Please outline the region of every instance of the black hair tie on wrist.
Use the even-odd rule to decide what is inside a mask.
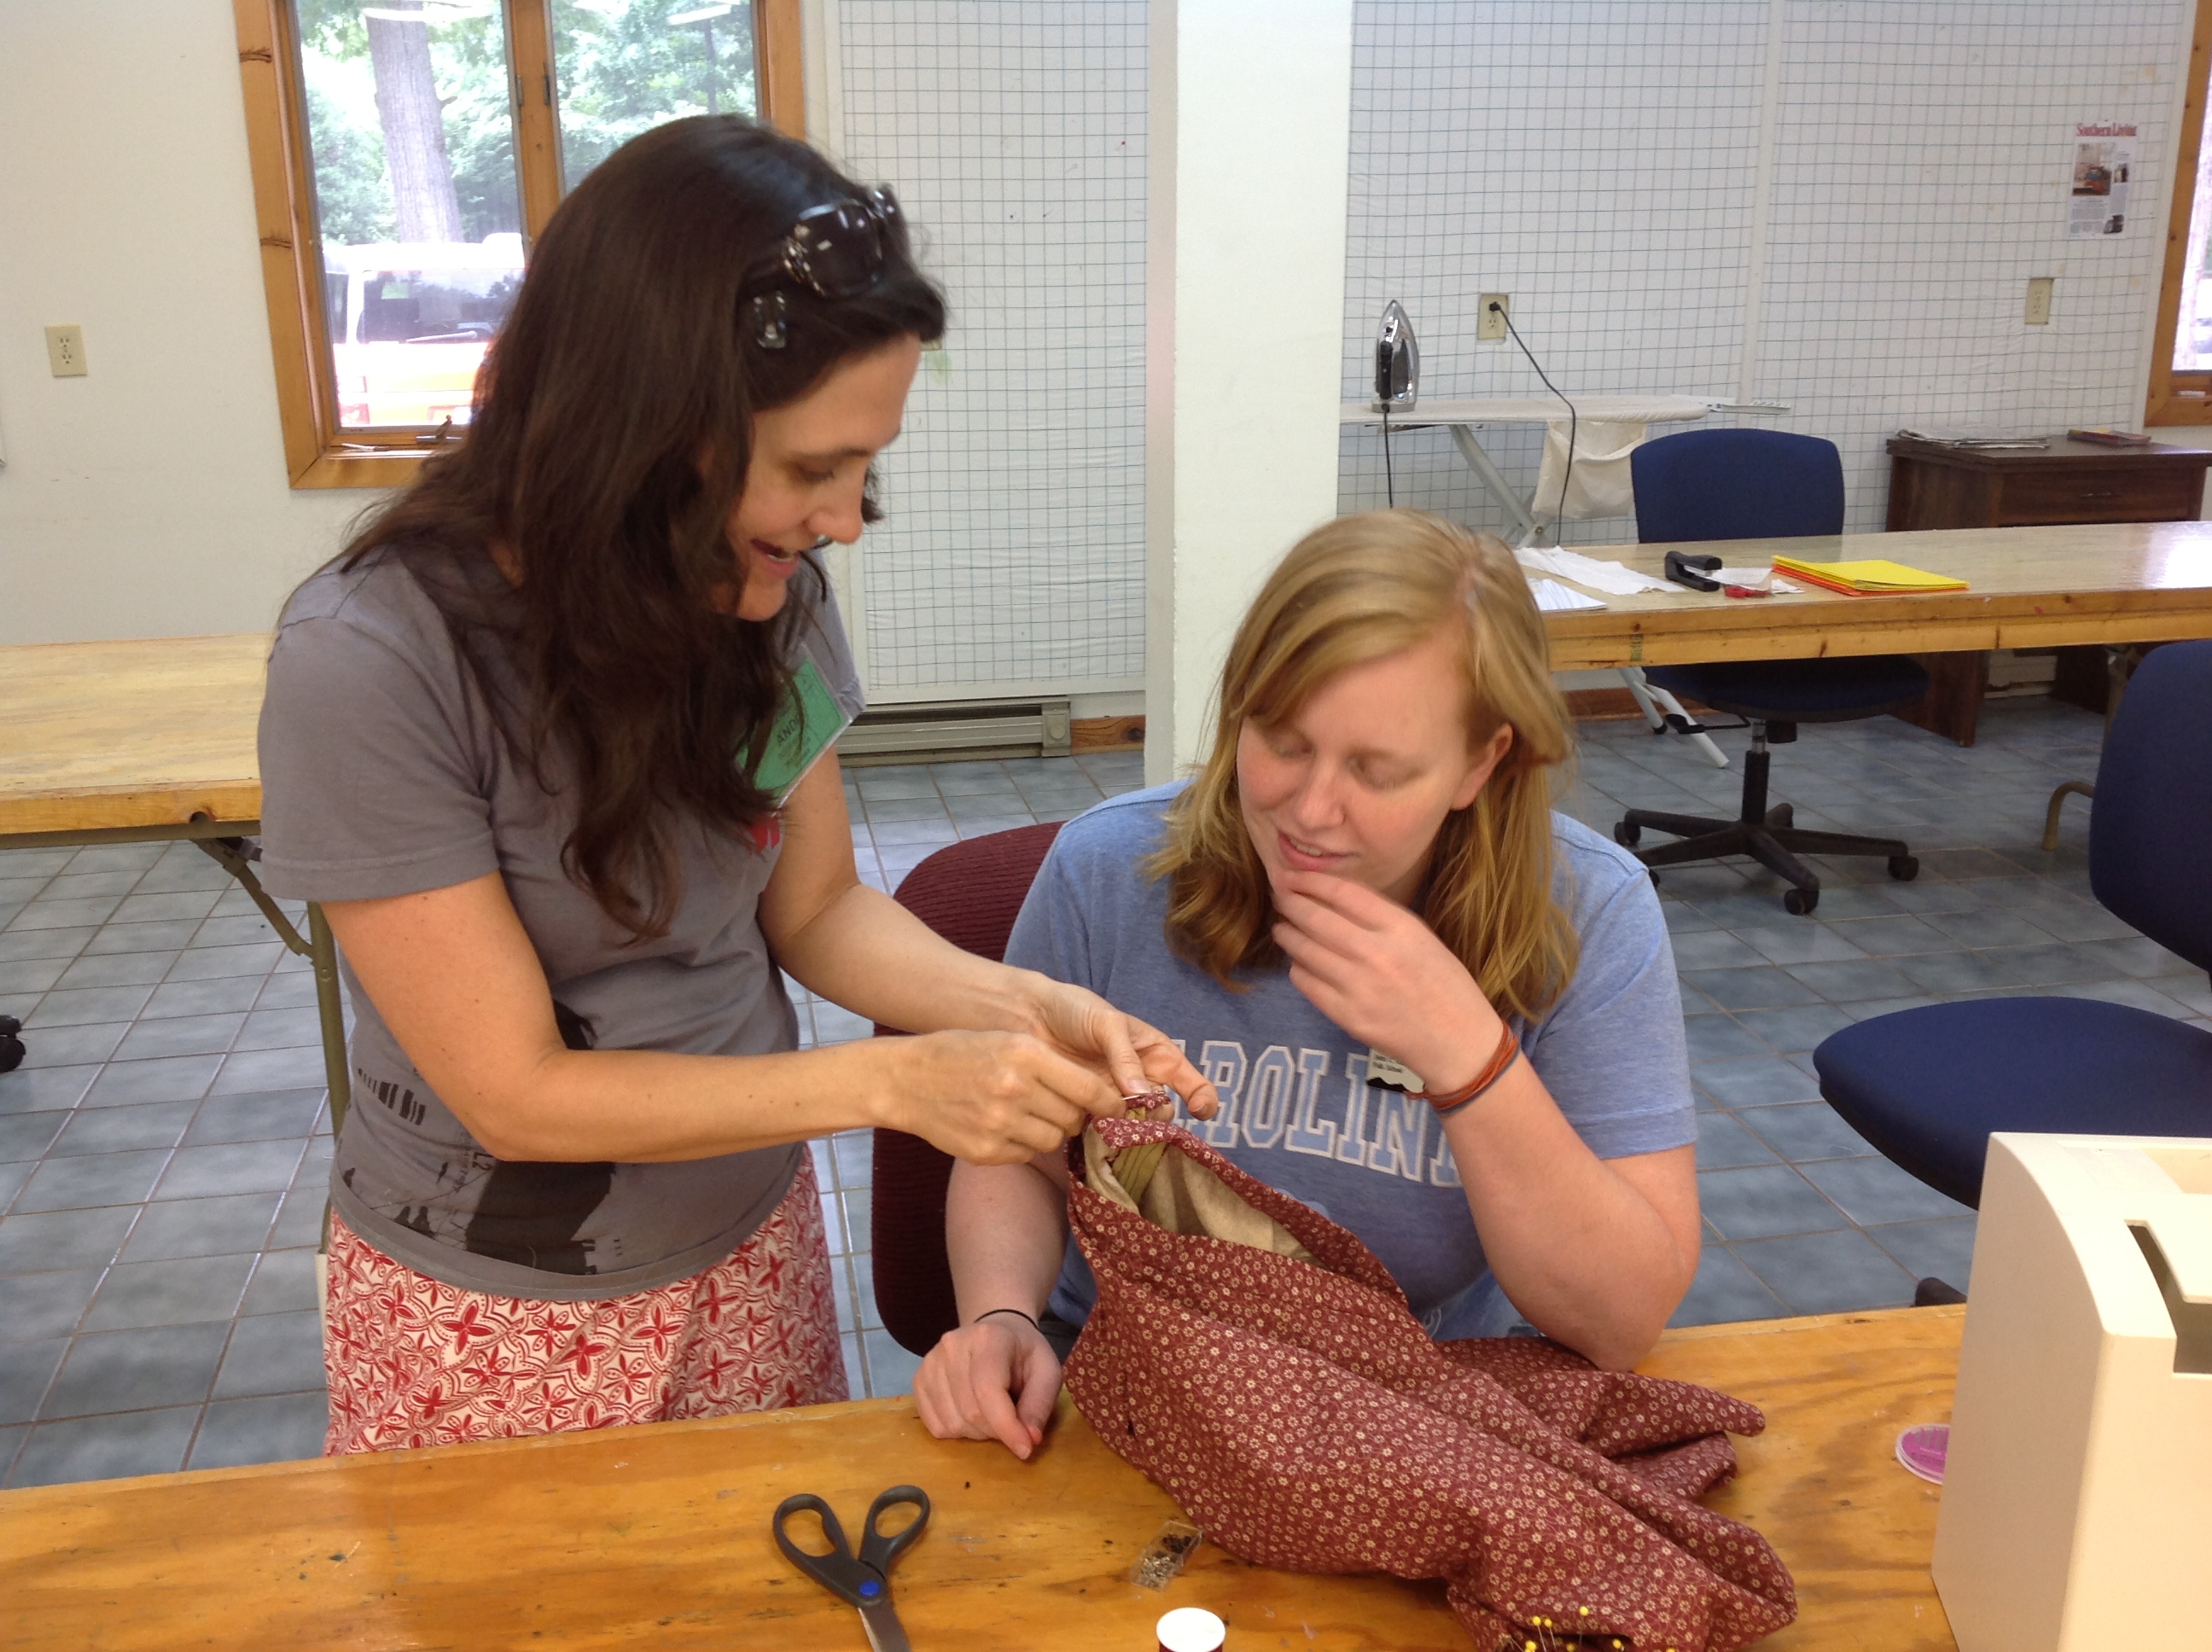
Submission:
[[[988,1310],[978,1315],[971,1325],[980,1325],[983,1320],[996,1315],[1014,1315],[1023,1318],[1042,1334],[1041,1327],[1036,1318],[1026,1312],[1017,1308],[1004,1307]]]

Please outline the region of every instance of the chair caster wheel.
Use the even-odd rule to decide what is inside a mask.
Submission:
[[[1818,903],[1819,891],[1793,889],[1784,893],[1783,902],[1785,911],[1794,915],[1808,915],[1814,912]]]
[[[0,1073],[14,1071],[22,1061],[26,1054],[26,1048],[18,1036],[21,1030],[20,1020],[12,1017],[0,1017]]]
[[[1887,864],[1889,877],[1897,881],[1913,881],[1920,867],[1917,859],[1910,854],[1888,858]]]
[[[1641,834],[1641,826],[1625,820],[1614,825],[1613,835],[1616,842],[1624,847],[1635,848],[1640,841]]]
[[[1794,826],[1794,805],[1785,803],[1777,806],[1769,811],[1766,823],[1771,829],[1789,829]]]

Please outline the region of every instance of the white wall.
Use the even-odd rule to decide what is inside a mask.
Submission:
[[[1358,0],[1344,379],[1347,397],[1371,385],[1371,340],[1384,299],[1404,301],[1423,343],[1425,396],[1543,395],[1517,349],[1474,342],[1478,294],[1510,292],[1515,323],[1563,390],[1778,398],[1790,410],[1758,422],[1831,438],[1844,455],[1850,530],[1881,529],[1888,491],[1885,440],[1902,424],[2053,430],[2084,423],[2141,423],[2192,6],[2188,0]],[[2108,240],[2066,240],[2071,124],[2131,120],[2141,129],[2128,234]],[[1440,429],[1393,438],[1397,498],[1488,527],[1501,521]],[[1387,489],[1378,436],[1347,431],[1340,459],[1342,508],[1382,505]],[[1512,481],[1533,482],[1540,433],[1527,426],[1485,436]],[[2057,277],[2051,325],[2023,324],[2026,282]],[[1631,520],[1569,524],[1569,540],[1632,540]]]
[[[1738,390],[1770,25],[1783,20],[1782,104],[1771,131],[1766,273],[1754,390],[1795,402],[1786,422],[1846,443],[1856,525],[1879,525],[1881,434],[1901,421],[2139,417],[2177,89],[2190,9],[2185,0],[2119,0],[2072,9],[2039,0],[1362,0],[1343,341],[1349,392],[1382,296],[1405,295],[1422,331],[1432,394],[1531,389],[1516,352],[1471,342],[1474,293],[1512,290],[1517,320],[1571,389]],[[0,643],[266,627],[293,583],[333,550],[368,492],[290,490],[283,469],[229,4],[216,0],[0,0]],[[2144,127],[2134,233],[2115,246],[2065,244],[2056,184],[2065,119],[2133,117]],[[1442,438],[1404,437],[1400,495],[1489,520]],[[40,330],[56,321],[86,327],[91,375],[52,380]],[[1373,438],[1347,436],[1340,462],[1343,506],[1380,501]],[[2027,274],[2060,276],[2053,325],[2023,331],[2017,306]],[[1417,288],[1397,258],[1419,251],[1452,267]],[[1500,444],[1516,476],[1533,471],[1533,441]],[[1625,537],[1618,521],[1580,529],[1582,537]],[[840,83],[848,106],[883,88]],[[1170,641],[1152,592],[1154,646]],[[1020,156],[991,157],[1017,185]],[[1030,49],[1011,29],[999,52]]]
[[[232,632],[270,627],[290,587],[339,546],[345,521],[377,495],[361,490],[292,491],[284,471],[246,151],[233,9],[227,0],[6,0],[0,11],[0,429],[8,463],[0,471],[0,644]],[[72,321],[85,329],[88,376],[50,377],[42,327]]]
[[[1172,281],[1172,355],[1153,355],[1155,409],[1163,406],[1158,374],[1171,374],[1171,506],[1155,514],[1147,578],[1172,591],[1171,635],[1147,638],[1151,655],[1170,665],[1147,683],[1146,770],[1155,784],[1199,757],[1219,673],[1236,627],[1266,574],[1292,542],[1335,514],[1336,391],[1343,287],[1352,47],[1352,0],[1181,0],[1156,6],[1155,26],[1171,15],[1176,35],[1174,98],[1155,111],[1153,142],[1173,149]]]
[[[838,0],[822,19],[833,26],[839,61],[817,76],[823,118],[809,129],[862,180],[891,182],[915,226],[924,264],[945,287],[951,312],[943,352],[930,352],[908,401],[902,439],[878,462],[887,516],[848,561],[848,623],[872,699],[887,702],[1050,691],[1127,692],[1142,682],[1145,652],[1144,400],[1147,0]]]

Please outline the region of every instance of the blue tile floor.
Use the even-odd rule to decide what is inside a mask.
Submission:
[[[312,1267],[329,1157],[311,978],[211,861],[185,845],[0,853],[0,1011],[26,1021],[28,1060],[0,1080],[0,1473],[9,1486],[298,1457],[318,1450],[325,1416]],[[1784,915],[1773,878],[1723,865],[1668,873],[1662,890],[1680,964],[1698,1102],[1707,1252],[1679,1324],[1901,1303],[1926,1273],[1964,1285],[1973,1218],[1881,1160],[1819,1099],[1808,1052],[1834,1027],[1905,1005],[1989,993],[2087,993],[2199,1021],[2212,1012],[2207,977],[2116,921],[2087,896],[2085,807],[2071,803],[2060,850],[2038,848],[2044,800],[2058,780],[2094,774],[2100,720],[2039,699],[1990,703],[1978,745],[1965,750],[1892,720],[1819,728],[1775,753],[1776,790],[1807,823],[1904,835],[1923,863],[1918,882],[1890,884],[1878,863],[1832,865],[1816,917]],[[884,888],[944,843],[1018,824],[1063,817],[1141,782],[1133,753],[858,770],[847,776],[862,876]],[[815,1145],[854,1393],[904,1393],[916,1362],[881,1330],[868,1267],[871,1138],[856,1132]],[[1632,723],[1586,724],[1570,811],[1606,830],[1625,805],[1732,814],[1740,776]],[[868,1034],[859,1017],[798,994],[803,1039],[824,1044]]]

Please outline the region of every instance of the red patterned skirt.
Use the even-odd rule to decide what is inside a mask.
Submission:
[[[325,1455],[540,1434],[824,1403],[848,1398],[820,1205],[811,1156],[804,1155],[792,1188],[763,1226],[724,1260],[683,1281],[611,1298],[572,1302],[518,1298],[471,1291],[432,1279],[381,1253],[332,1216],[324,1354],[331,1399]]]

